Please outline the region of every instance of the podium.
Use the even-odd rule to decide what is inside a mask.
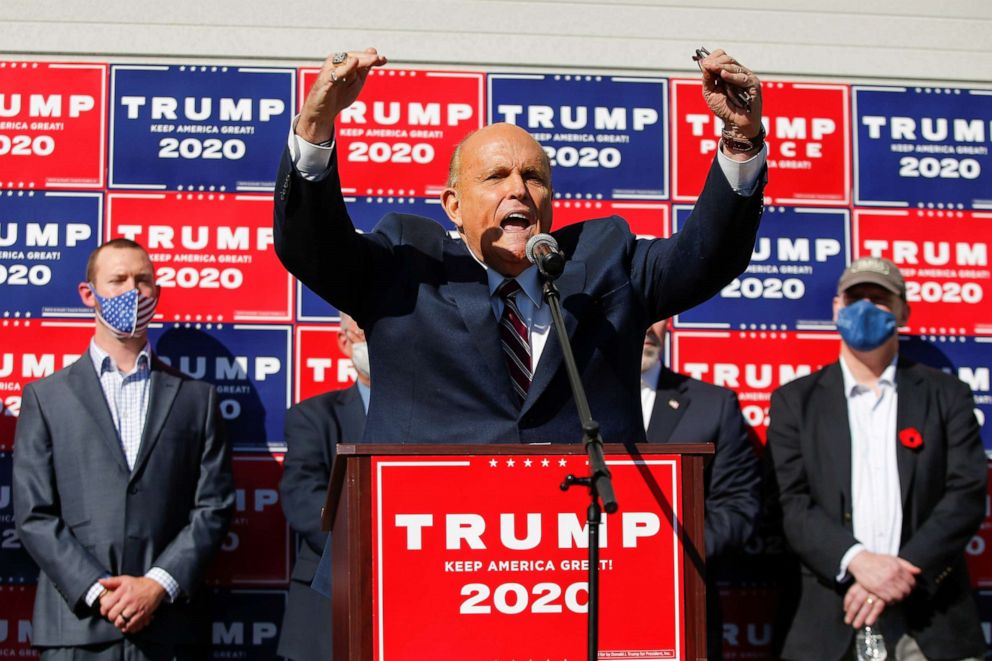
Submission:
[[[566,474],[588,475],[587,459],[582,445],[470,445],[340,444],[333,468],[322,523],[331,532],[334,660],[348,661],[426,659],[584,659],[588,588],[586,516],[590,496],[585,488],[559,489]],[[614,481],[620,511],[604,518],[600,543],[600,659],[706,659],[703,517],[703,465],[713,445],[640,444],[630,446],[606,444],[604,453]]]

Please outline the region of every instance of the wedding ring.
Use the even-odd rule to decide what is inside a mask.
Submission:
[[[348,58],[348,53],[341,51],[342,52],[337,52],[333,54],[332,60],[332,64],[339,65],[345,62]]]
[[[333,70],[330,74],[330,79],[333,84],[342,83],[342,84],[347,82],[346,76],[338,76]]]
[[[875,600],[874,599],[872,596],[868,596],[866,600],[867,605],[871,606],[873,605]]]
[[[126,615],[123,611],[120,615],[121,619],[123,620],[125,624],[129,623],[130,619],[130,617]]]

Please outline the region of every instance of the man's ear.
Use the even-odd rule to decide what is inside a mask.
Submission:
[[[839,310],[843,307],[841,297],[838,295],[833,298],[832,310],[833,308],[833,322],[837,322]]]
[[[461,233],[463,224],[460,215],[460,202],[457,191],[453,188],[444,188],[440,196],[441,202],[446,214],[451,221]]]
[[[87,307],[94,309],[97,307],[97,302],[88,282],[82,282],[78,286],[78,290],[82,303]]]
[[[900,314],[897,315],[897,323],[899,327],[904,327],[908,322],[910,314],[910,306],[907,301],[901,300],[900,310]]]

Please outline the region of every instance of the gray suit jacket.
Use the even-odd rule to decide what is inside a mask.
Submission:
[[[27,551],[41,568],[33,618],[33,644],[41,646],[70,646],[115,641],[123,635],[85,602],[86,592],[101,575],[142,575],[154,565],[166,570],[179,584],[181,593],[174,604],[163,602],[149,626],[135,636],[149,640],[176,643],[202,642],[208,618],[198,617],[194,596],[209,562],[225,536],[234,504],[229,448],[221,432],[216,393],[209,384],[196,381],[153,359],[147,418],[134,468],[130,472],[89,354],[84,353],[76,363],[25,388],[15,438],[13,481],[14,510],[17,532]]]
[[[321,510],[324,505],[337,442],[360,442],[364,431],[365,412],[358,386],[354,385],[349,388],[330,392],[307,399],[287,410],[284,426],[287,449],[280,489],[283,510],[290,525],[301,538],[290,585],[288,600],[281,630],[278,651],[279,655],[297,661],[330,660],[332,652],[331,619],[331,600],[311,587],[328,535],[321,530]]]

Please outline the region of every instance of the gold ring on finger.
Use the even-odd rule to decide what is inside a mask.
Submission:
[[[868,598],[867,596],[866,603],[867,605],[871,606],[874,604],[874,600],[875,601],[873,597],[869,596]]]

